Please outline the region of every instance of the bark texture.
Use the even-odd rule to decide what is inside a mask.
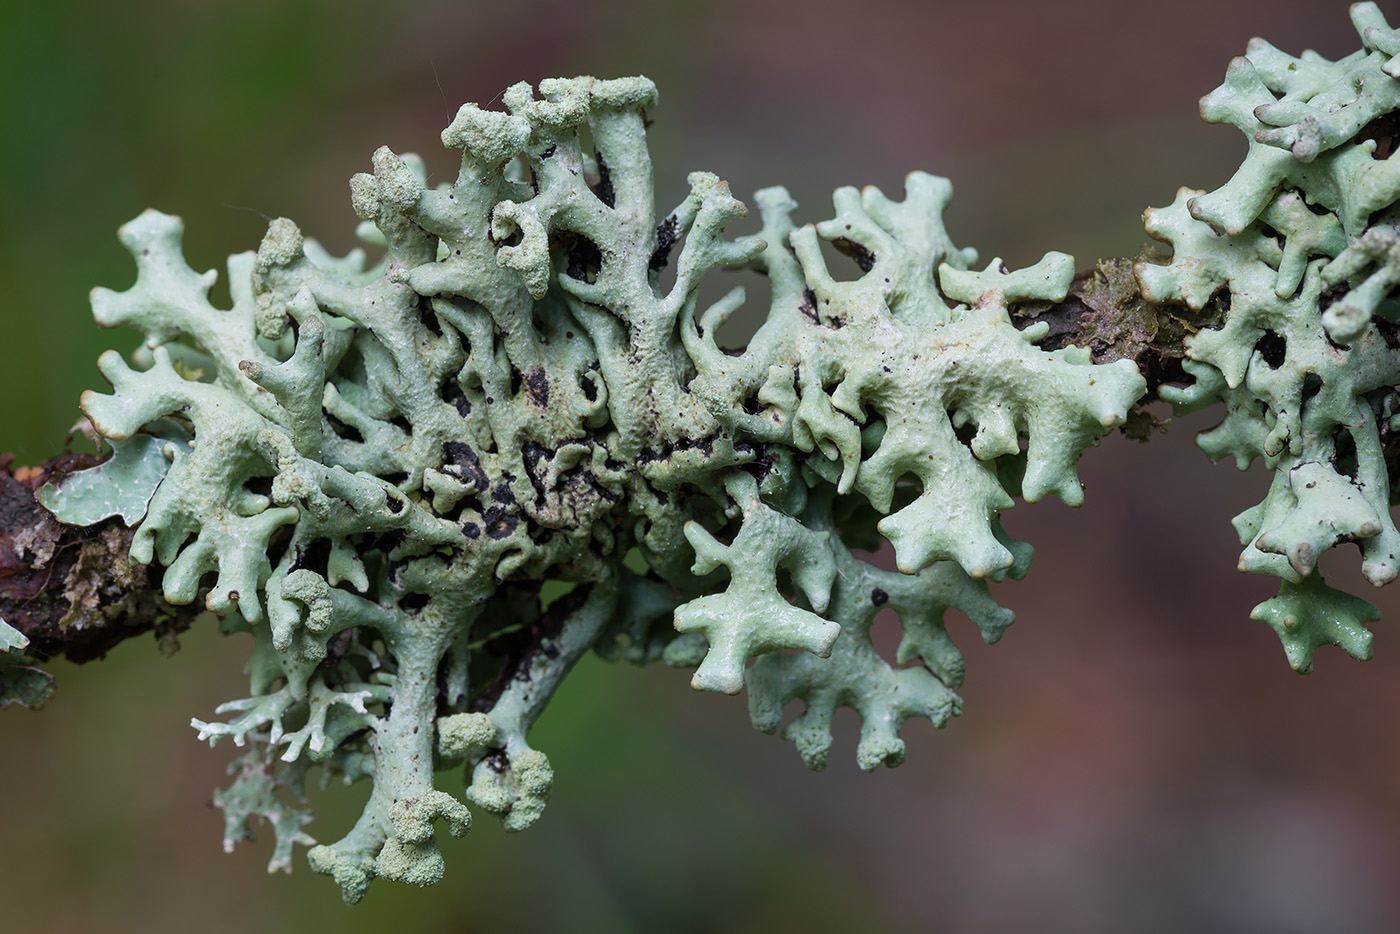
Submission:
[[[126,639],[154,630],[166,646],[173,647],[174,635],[188,627],[201,610],[197,604],[178,608],[161,597],[158,569],[132,564],[128,556],[132,532],[116,517],[86,528],[62,524],[36,501],[35,492],[51,479],[96,465],[102,459],[93,455],[63,454],[37,466],[13,467],[13,454],[0,456],[0,583],[0,617],[30,640],[25,654],[40,663],[62,656],[78,664],[103,657],[110,648]]]

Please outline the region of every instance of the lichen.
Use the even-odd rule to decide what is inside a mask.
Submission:
[[[0,618],[0,709],[15,703],[33,709],[41,708],[53,694],[53,680],[51,675],[35,666],[25,651],[30,641],[25,635]]]
[[[117,513],[136,525],[130,558],[164,566],[164,596],[175,605],[202,599],[228,630],[253,639],[250,697],[220,706],[222,720],[194,721],[202,737],[247,746],[234,787],[221,794],[231,846],[260,814],[275,825],[279,869],[293,843],[308,842],[298,796],[307,770],[373,785],[360,819],[343,839],[310,849],[309,862],[357,900],[376,875],[424,886],[444,873],[434,826],[466,832],[467,805],[435,787],[435,769],[464,769],[464,798],[521,830],[544,809],[554,771],[526,736],[561,680],[582,655],[696,665],[693,687],[735,693],[748,683],[754,724],[773,731],[793,697],[808,707],[785,731],[812,768],[826,764],[833,710],[852,706],[864,721],[857,756],[862,769],[902,760],[901,723],[914,716],[942,725],[958,709],[963,660],[942,626],[945,609],[959,608],[994,642],[1013,618],[990,599],[985,582],[1025,573],[1031,549],[1007,537],[997,518],[1017,497],[1081,502],[1077,457],[1123,419],[1146,385],[1131,361],[1095,366],[1083,348],[1038,349],[1047,326],[1013,327],[1007,302],[1062,299],[1074,272],[1070,257],[1053,253],[1028,270],[971,269],[976,253],[952,245],[941,220],[952,191],[945,179],[913,173],[899,202],[872,188],[836,191],[832,219],[799,227],[784,189],[759,191],[760,234],[726,240],[724,229],[747,211],[717,176],[695,172],[683,203],[657,216],[644,125],[657,94],[648,80],[578,78],[512,86],[500,112],[464,105],[442,137],[463,155],[456,182],[427,188],[420,160],[381,148],[350,189],[364,239],[384,255],[333,257],[286,219],[273,221],[258,251],[229,258],[230,309],[209,303],[215,273],[198,274],[183,260],[179,219],[148,210],[119,233],[139,270],[131,290],[93,292],[97,322],[138,328],[146,340],[133,361],[110,351],[98,363],[114,392],[84,394],[82,408],[97,432],[139,467],[115,504],[105,484],[76,479],[45,497],[60,514],[90,520]],[[767,276],[773,295],[765,322],[742,352],[720,348],[716,332],[746,300],[742,287],[698,308],[700,279],[720,268],[747,268]],[[869,626],[882,608],[898,613],[904,636],[893,661],[875,651]],[[853,278],[827,267],[823,238],[854,259]],[[898,572],[872,563],[882,537],[893,544]]]
[[[1183,188],[1171,206],[1147,213],[1148,232],[1173,246],[1171,262],[1136,266],[1143,294],[1153,301],[1175,301],[1200,310],[1212,297],[1229,307],[1225,322],[1187,338],[1187,386],[1165,387],[1160,394],[1183,412],[1224,403],[1225,419],[1198,440],[1212,460],[1231,456],[1242,470],[1260,458],[1273,476],[1267,497],[1233,520],[1244,547],[1239,569],[1283,578],[1282,591],[1253,612],[1279,632],[1293,668],[1308,671],[1317,646],[1334,643],[1360,659],[1370,655],[1370,635],[1362,624],[1378,615],[1368,603],[1324,585],[1317,567],[1324,550],[1354,542],[1362,553],[1362,575],[1378,587],[1400,574],[1400,535],[1391,516],[1392,488],[1387,462],[1400,421],[1400,339],[1396,338],[1400,307],[1391,294],[1400,277],[1400,158],[1396,158],[1400,39],[1373,3],[1359,3],[1350,14],[1364,47],[1335,63],[1309,51],[1295,58],[1258,39],[1230,64],[1224,84],[1201,100],[1203,118],[1239,127],[1249,141],[1248,156],[1229,183],[1210,193]]]

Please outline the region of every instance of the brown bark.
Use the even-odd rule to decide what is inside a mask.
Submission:
[[[61,524],[35,500],[35,492],[51,479],[95,465],[100,459],[91,455],[63,454],[36,467],[12,469],[13,455],[0,455],[0,618],[31,640],[24,653],[39,663],[62,656],[79,663],[103,657],[108,650],[125,639],[153,630],[166,639],[187,628],[200,611],[198,605],[176,607],[165,602],[150,568],[130,563],[128,555],[132,532],[116,517],[87,528]]]
[[[1166,424],[1145,408],[1157,400],[1157,388],[1164,383],[1189,381],[1180,364],[1185,356],[1184,340],[1202,328],[1221,326],[1225,320],[1227,291],[1222,290],[1197,313],[1180,304],[1155,304],[1142,297],[1133,269],[1136,262],[1163,262],[1163,258],[1149,250],[1135,258],[1102,260],[1094,269],[1077,274],[1068,296],[1059,303],[1024,303],[1011,307],[1012,320],[1021,328],[1043,321],[1050,325],[1049,335],[1036,345],[1050,351],[1072,344],[1089,349],[1094,363],[1109,363],[1123,358],[1134,362],[1147,380],[1147,392],[1130,411],[1122,432],[1135,440],[1145,441],[1153,434],[1164,429]]]

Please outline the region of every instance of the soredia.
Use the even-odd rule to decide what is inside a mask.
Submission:
[[[1051,253],[1029,270],[973,269],[974,251],[953,247],[941,220],[952,191],[945,179],[913,173],[901,201],[872,188],[838,190],[831,220],[796,227],[793,201],[781,187],[758,192],[759,235],[725,240],[725,226],[748,212],[715,175],[691,174],[689,197],[664,217],[655,212],[644,122],[657,97],[649,80],[578,78],[512,86],[500,112],[465,105],[441,138],[464,155],[455,183],[427,189],[420,160],[381,149],[350,187],[362,237],[384,257],[331,256],[286,219],[273,221],[259,249],[228,260],[231,309],[214,308],[206,296],[216,277],[185,264],[179,219],[147,211],[119,233],[139,268],[134,288],[92,295],[98,323],[136,327],[146,338],[134,361],[110,351],[99,362],[112,394],[86,393],[82,407],[98,432],[118,449],[123,494],[114,505],[102,473],[44,495],[57,514],[88,523],[119,512],[136,527],[131,559],[164,566],[164,596],[174,604],[198,600],[253,643],[250,696],[219,707],[223,720],[195,721],[201,737],[245,746],[232,786],[219,794],[230,848],[260,815],[278,835],[272,868],[286,868],[311,816],[300,804],[308,771],[373,787],[360,819],[340,841],[312,847],[308,860],[356,901],[375,876],[426,886],[444,874],[435,825],[464,834],[473,803],[520,830],[540,815],[553,779],[548,759],[526,737],[560,681],[588,650],[610,659],[695,666],[694,688],[736,694],[747,684],[754,725],[774,732],[790,699],[807,707],[783,732],[813,769],[827,763],[835,708],[854,707],[863,722],[856,758],[864,770],[902,761],[901,724],[916,716],[940,725],[959,710],[963,660],[943,628],[946,609],[963,611],[992,643],[1013,620],[989,598],[986,581],[1024,575],[1032,552],[998,524],[1015,497],[1081,502],[1076,458],[1123,419],[1146,385],[1130,361],[1095,366],[1082,348],[1038,349],[1047,327],[1014,328],[1007,303],[1063,298],[1074,271],[1070,257]],[[699,309],[698,284],[718,266],[766,275],[773,297],[765,321],[743,351],[721,349],[715,335],[746,300],[742,287]],[[893,662],[874,651],[869,627],[884,609],[897,613],[904,633]],[[1328,417],[1372,402],[1328,381]],[[465,800],[436,787],[435,771],[465,770]],[[839,277],[823,260],[822,239],[855,260]],[[882,537],[892,543],[898,571],[870,563]]]

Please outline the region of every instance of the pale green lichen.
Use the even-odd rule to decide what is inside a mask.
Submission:
[[[428,885],[444,872],[433,826],[461,834],[470,824],[465,804],[434,787],[436,768],[465,768],[464,797],[521,830],[544,808],[554,772],[526,736],[565,673],[590,648],[609,658],[695,664],[694,687],[736,693],[747,681],[755,725],[774,731],[790,698],[808,705],[786,732],[811,767],[826,763],[833,710],[848,705],[862,716],[861,767],[901,761],[900,724],[914,716],[941,724],[958,709],[963,660],[942,626],[945,609],[959,608],[994,642],[1013,618],[989,599],[985,581],[1024,574],[1031,550],[1003,533],[997,517],[1017,496],[1082,501],[1076,458],[1123,418],[1146,384],[1130,362],[1094,366],[1083,349],[1039,350],[1045,328],[1014,328],[1007,302],[1064,297],[1074,264],[1057,253],[1028,270],[969,271],[976,254],[953,247],[941,220],[952,191],[946,180],[914,173],[900,202],[873,188],[838,190],[833,219],[798,228],[785,190],[760,191],[761,233],[728,241],[723,230],[747,210],[713,174],[691,174],[689,196],[669,215],[655,215],[643,115],[656,99],[650,81],[580,78],[511,87],[501,113],[463,106],[442,139],[464,153],[456,182],[428,189],[419,160],[381,149],[350,187],[365,239],[386,251],[370,268],[361,252],[333,258],[285,219],[273,222],[259,250],[229,259],[230,309],[209,304],[213,273],[195,274],[181,256],[179,219],[149,211],[121,229],[139,272],[130,291],[93,293],[98,322],[139,328],[146,340],[134,364],[111,351],[99,363],[114,393],[84,395],[84,412],[124,458],[45,496],[61,516],[138,518],[131,558],[164,565],[164,595],[177,604],[197,599],[254,642],[250,697],[218,708],[225,721],[194,721],[202,737],[249,746],[233,788],[221,793],[230,843],[248,835],[250,817],[267,817],[278,837],[273,869],[305,835],[303,810],[280,802],[315,764],[327,779],[373,782],[362,817],[341,841],[312,848],[308,860],[357,900],[375,876]],[[716,331],[746,300],[742,288],[697,309],[699,280],[718,267],[750,267],[768,276],[773,296],[765,323],[741,353],[720,348]],[[874,650],[869,627],[881,608],[898,613],[904,636],[894,661]],[[840,279],[822,257],[822,238],[855,258],[860,275]],[[129,473],[127,457],[142,467],[115,504],[106,475]],[[870,563],[882,536],[893,544],[899,572]]]
[[[1295,59],[1257,38],[1229,67],[1225,84],[1201,100],[1202,115],[1209,121],[1232,123],[1249,138],[1249,153],[1230,183],[1210,194],[1184,188],[1170,207],[1147,212],[1148,232],[1174,247],[1171,263],[1136,267],[1144,295],[1152,301],[1180,301],[1197,310],[1221,290],[1228,294],[1228,315],[1222,327],[1203,330],[1187,340],[1189,386],[1164,388],[1161,395],[1184,412],[1224,402],[1226,418],[1198,441],[1213,460],[1232,456],[1241,470],[1260,457],[1274,477],[1266,499],[1234,519],[1242,543],[1241,570],[1283,578],[1282,592],[1253,611],[1279,633],[1293,668],[1308,671],[1316,646],[1334,643],[1360,659],[1370,656],[1370,636],[1362,623],[1376,618],[1374,607],[1324,585],[1316,564],[1324,551],[1347,541],[1359,546],[1364,578],[1379,587],[1400,574],[1400,535],[1391,516],[1394,433],[1400,425],[1399,303],[1390,295],[1400,278],[1400,211],[1400,157],[1396,157],[1400,87],[1393,53],[1400,49],[1400,31],[1391,30],[1373,3],[1351,7],[1363,49],[1334,63],[1308,51]]]
[[[35,710],[43,706],[53,694],[53,679],[51,675],[34,665],[25,650],[30,644],[29,638],[0,618],[0,709],[15,703]]]

